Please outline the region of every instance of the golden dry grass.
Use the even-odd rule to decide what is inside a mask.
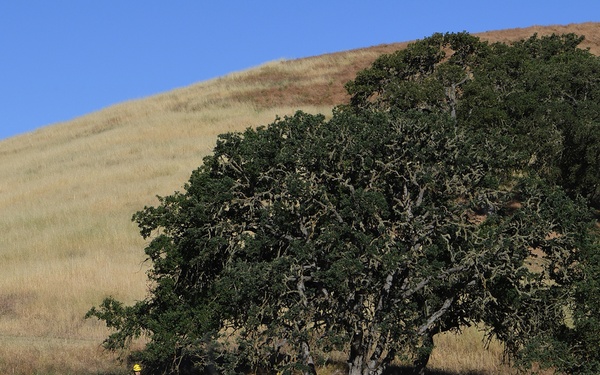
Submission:
[[[289,61],[276,61],[248,70],[144,99],[123,103],[83,117],[0,142],[0,230],[2,234],[0,249],[0,374],[57,373],[105,373],[122,371],[122,365],[98,347],[109,331],[96,321],[83,319],[85,312],[109,294],[127,303],[144,298],[146,293],[144,243],[130,219],[134,211],[156,203],[155,195],[167,195],[181,188],[193,170],[211,150],[218,134],[270,123],[275,117],[290,114],[300,109],[313,113],[330,113],[332,106],[348,100],[342,85],[379,55],[404,47],[406,42]],[[432,359],[432,367],[457,374],[473,371],[483,374],[503,373],[499,348],[486,352],[477,333],[456,337],[440,337]],[[481,34],[484,39],[507,41],[537,33],[572,32],[586,35],[588,47],[596,54],[600,49],[600,24],[586,24],[501,31]]]

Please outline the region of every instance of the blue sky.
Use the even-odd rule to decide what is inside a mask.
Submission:
[[[567,24],[600,20],[600,0],[415,0],[411,1],[387,0],[227,1],[178,0],[174,1],[136,0],[5,0],[0,3],[0,139],[31,131],[37,128],[68,120],[127,100],[141,98],[252,67],[278,59],[291,59],[382,44],[419,39],[436,32],[459,31],[478,32],[536,25]]]

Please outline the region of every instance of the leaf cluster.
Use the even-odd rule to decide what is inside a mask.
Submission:
[[[600,207],[600,136],[599,115],[600,89],[600,59],[578,46],[584,38],[573,34],[533,37],[508,45],[501,43],[488,44],[466,33],[453,34],[436,34],[395,53],[382,56],[374,62],[373,66],[361,72],[346,86],[350,95],[352,108],[393,111],[439,111],[450,113],[459,125],[478,135],[482,148],[500,158],[510,155],[514,160],[514,168],[520,170],[533,170],[551,182],[561,185],[573,198],[581,194],[596,208]]]

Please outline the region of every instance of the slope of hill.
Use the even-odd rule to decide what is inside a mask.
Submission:
[[[347,100],[343,85],[378,56],[405,47],[405,42],[288,61],[276,61],[248,70],[144,99],[123,103],[83,117],[0,142],[0,197],[2,244],[0,248],[2,271],[0,278],[0,373],[32,373],[109,372],[117,368],[111,356],[102,353],[98,346],[108,332],[95,321],[84,321],[82,317],[88,309],[110,295],[127,302],[143,298],[146,291],[144,244],[130,218],[135,211],[156,203],[155,195],[166,195],[181,189],[192,171],[212,149],[218,134],[272,122],[276,116],[290,114],[299,109],[309,112],[330,113],[331,107]],[[600,55],[600,23],[581,24],[496,31],[479,34],[483,40],[507,42],[532,35],[571,32],[587,36],[583,46]],[[485,366],[496,366],[500,361],[498,356]],[[461,363],[456,368],[474,367],[473,363]]]

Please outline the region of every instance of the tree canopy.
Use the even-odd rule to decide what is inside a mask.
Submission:
[[[560,184],[572,198],[582,194],[595,208],[600,208],[600,118],[600,59],[578,46],[584,38],[573,34],[532,37],[510,45],[495,43],[490,45],[467,33],[453,34],[436,34],[396,53],[381,56],[371,67],[359,73],[354,81],[347,83],[353,107],[362,109],[367,108],[402,112],[412,110],[446,112],[456,119],[457,125],[480,135],[482,147],[499,154],[509,154],[514,157],[514,169],[534,170],[553,183]]]
[[[576,47],[582,39],[572,35],[533,38],[511,45],[487,44],[468,34],[437,34],[378,60],[346,86],[352,97],[350,104],[337,107],[331,118],[299,112],[263,127],[219,136],[215,150],[193,174],[184,189],[133,215],[143,237],[152,239],[145,251],[152,266],[148,274],[152,288],[148,298],[128,307],[110,297],[89,312],[115,330],[104,343],[108,349],[124,348],[131,339],[144,335],[150,340],[138,357],[160,374],[214,366],[227,374],[255,370],[314,373],[316,366],[335,350],[346,353],[350,375],[380,374],[396,359],[412,360],[417,374],[425,369],[435,334],[482,323],[488,336],[501,340],[516,363],[527,367],[534,361],[574,374],[598,371],[598,361],[584,360],[595,351],[586,345],[598,341],[595,311],[599,269],[593,266],[599,250],[590,207],[598,203],[599,155],[598,58]]]

